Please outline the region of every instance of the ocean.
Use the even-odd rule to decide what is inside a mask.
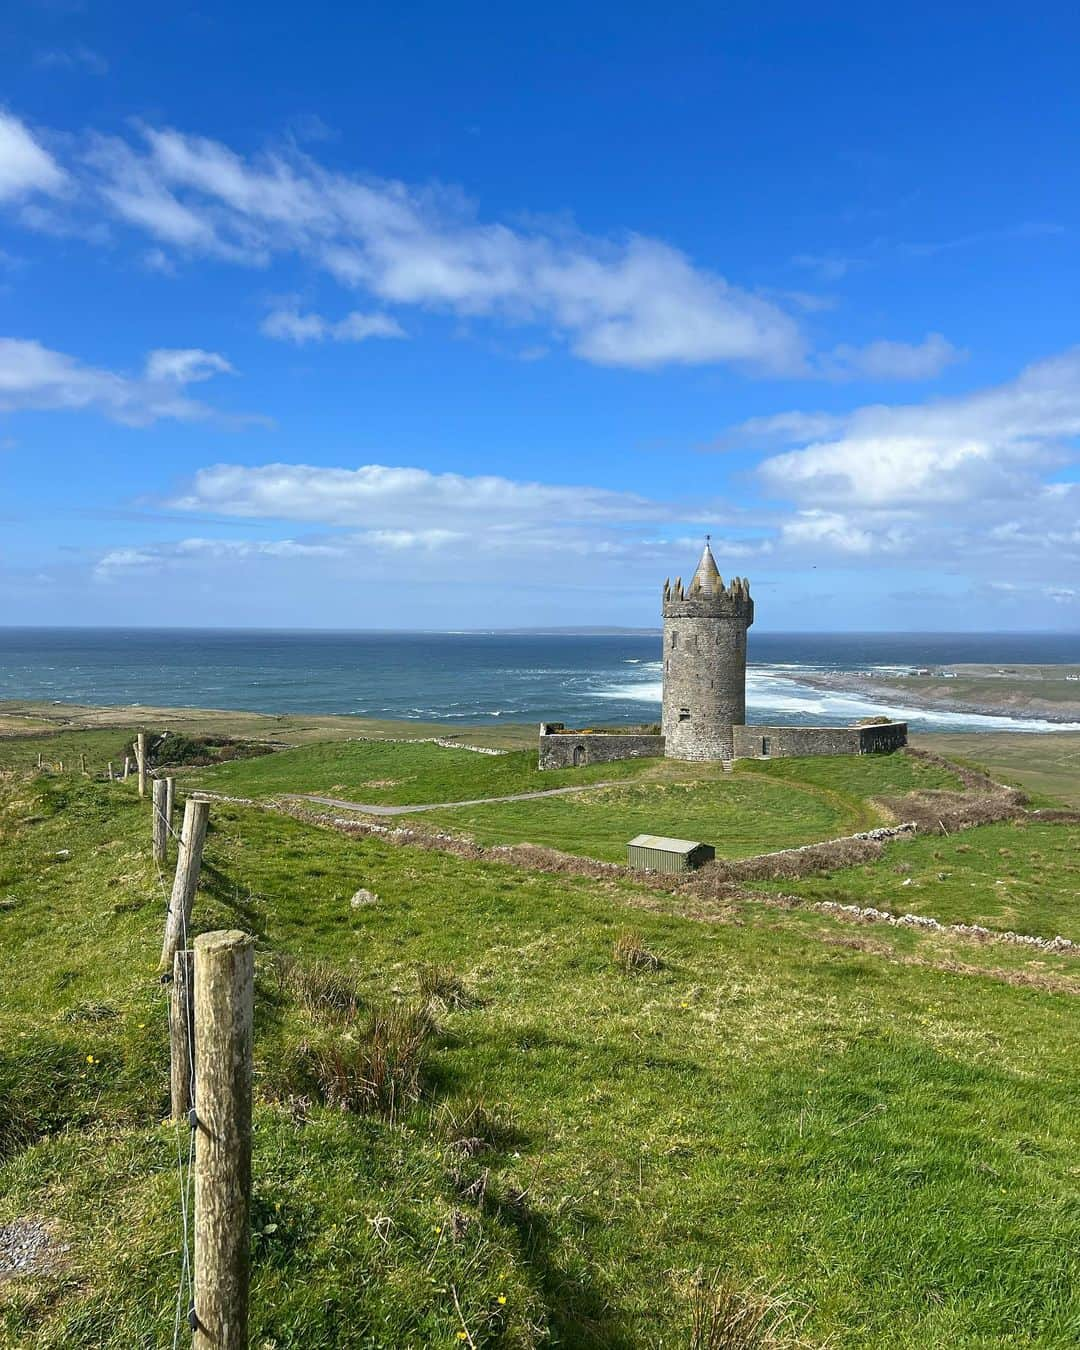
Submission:
[[[319,713],[464,724],[558,720],[575,725],[659,720],[661,683],[660,634],[578,635],[556,634],[70,629],[0,628],[0,698]],[[1080,634],[753,634],[749,644],[748,721],[839,724],[870,715],[904,716],[915,730],[1061,730],[1067,727],[1035,719],[917,710],[840,691],[814,689],[799,682],[802,674],[839,670],[902,671],[910,667],[960,662],[1011,663],[1080,663]]]

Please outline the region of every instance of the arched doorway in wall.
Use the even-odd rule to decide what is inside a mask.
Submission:
[[[587,762],[587,751],[583,745],[579,745],[574,747],[573,756],[573,763],[574,767],[579,767],[583,765]]]

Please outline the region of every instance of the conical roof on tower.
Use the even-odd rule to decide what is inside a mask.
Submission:
[[[698,591],[705,595],[714,595],[723,589],[723,581],[711,550],[710,542],[707,535],[703,551],[690,585],[691,591]]]

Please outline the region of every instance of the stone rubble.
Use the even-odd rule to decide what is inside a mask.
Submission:
[[[1008,930],[999,932],[979,925],[957,924],[943,924],[935,918],[909,913],[897,914],[872,907],[862,907],[821,900],[812,906],[817,912],[846,915],[865,922],[882,922],[899,927],[910,927],[988,941],[994,941],[1026,946],[1053,953],[1071,953],[1080,950],[1080,944],[1059,935],[1049,939]]]
[[[0,1226],[0,1280],[12,1276],[30,1274],[43,1268],[55,1257],[70,1249],[66,1246],[53,1243],[44,1222],[36,1219],[18,1219]]]
[[[394,744],[434,744],[442,748],[463,750],[473,753],[496,756],[500,756],[510,753],[504,749],[473,745],[456,741],[441,737],[399,737],[395,738],[357,736],[348,739],[355,742]]]

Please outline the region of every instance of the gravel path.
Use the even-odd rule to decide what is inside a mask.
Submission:
[[[427,804],[401,805],[375,804],[364,804],[331,797],[308,794],[281,794],[285,800],[307,801],[376,816],[391,817],[456,807],[518,801],[572,794],[617,785],[615,782],[597,782],[585,785],[578,785],[502,796]]]

